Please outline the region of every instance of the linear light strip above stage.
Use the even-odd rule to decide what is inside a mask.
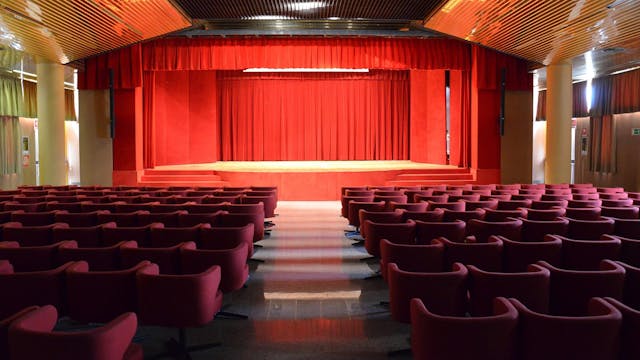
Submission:
[[[368,73],[370,69],[366,68],[248,68],[242,71],[248,73],[263,73],[267,72],[290,73]]]

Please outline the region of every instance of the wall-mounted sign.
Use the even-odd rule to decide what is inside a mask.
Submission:
[[[587,128],[582,128],[581,131],[581,137],[587,137]]]
[[[640,136],[640,128],[632,128],[632,136]]]

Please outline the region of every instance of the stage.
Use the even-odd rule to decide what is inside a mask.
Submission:
[[[336,200],[340,198],[340,189],[344,186],[377,185],[406,185],[422,183],[442,183],[462,181],[473,182],[469,170],[447,165],[441,165],[398,160],[400,161],[229,161],[210,163],[157,166],[153,169],[147,169],[141,179],[140,185],[178,185],[209,186],[216,183],[231,186],[246,186],[251,185],[278,186],[280,200]]]

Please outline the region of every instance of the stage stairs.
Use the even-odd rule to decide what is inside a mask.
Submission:
[[[433,185],[446,184],[456,185],[477,183],[469,168],[439,168],[437,169],[407,170],[401,174],[396,175],[394,179],[386,182],[386,185],[401,186]]]
[[[229,183],[221,179],[221,176],[217,175],[215,170],[200,170],[196,169],[192,170],[176,170],[154,169],[145,169],[143,174],[140,179],[139,184],[141,186],[169,186],[218,187],[228,186]]]

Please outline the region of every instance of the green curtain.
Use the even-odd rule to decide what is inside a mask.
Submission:
[[[33,82],[27,81],[23,81],[24,97],[24,111],[23,116],[29,118],[37,118],[37,84]]]
[[[15,116],[0,116],[0,175],[19,174],[22,172],[21,161],[21,135],[19,119]]]
[[[24,102],[20,80],[15,78],[0,76],[0,116],[23,116]]]

